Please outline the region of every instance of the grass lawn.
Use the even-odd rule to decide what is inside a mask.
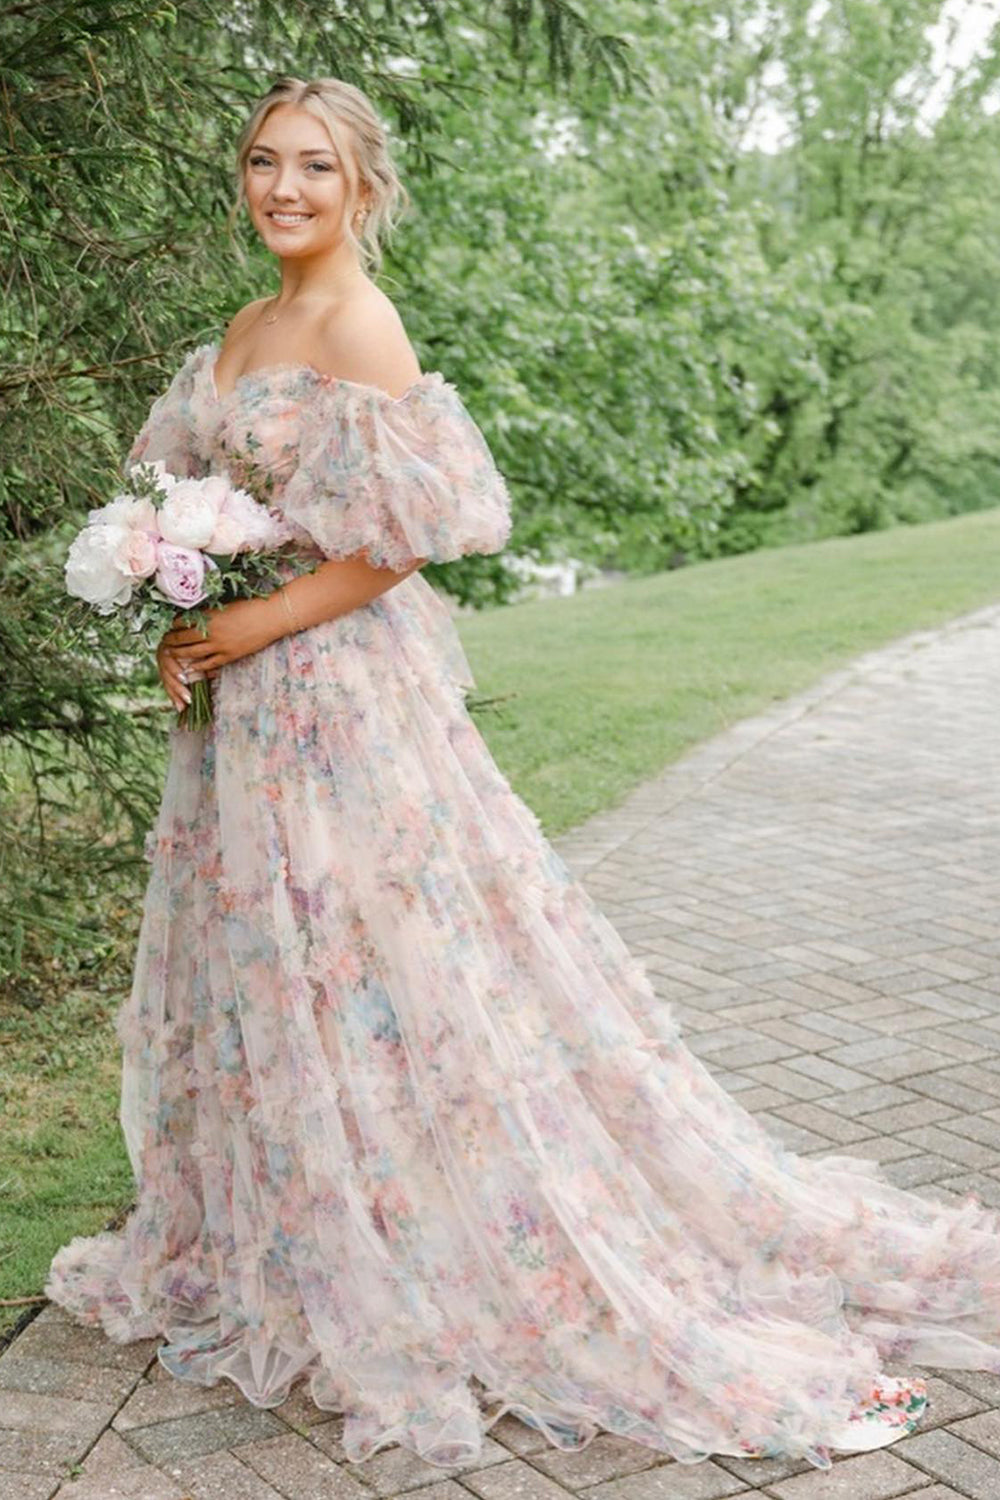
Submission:
[[[688,747],[806,686],[852,657],[910,631],[932,625],[1000,599],[1000,508],[936,523],[755,553],[700,565],[562,599],[523,604],[458,621],[477,682],[478,696],[505,700],[476,718],[499,764],[551,836],[620,801],[636,783],[660,771]],[[75,1234],[93,1234],[131,1200],[131,1179],[117,1121],[120,1060],[111,1022],[119,997],[105,992],[75,992],[53,1007],[0,1009],[0,1299],[38,1294],[53,1252]],[[23,1314],[17,1307],[0,1309],[0,1336]]]
[[[483,711],[477,718],[494,756],[550,837],[621,801],[632,787],[663,769],[691,746],[811,684],[851,658],[895,638],[1000,600],[1000,512],[999,508],[944,521],[740,555],[554,600],[535,601],[460,619],[460,632],[482,697],[513,695],[496,711]]]

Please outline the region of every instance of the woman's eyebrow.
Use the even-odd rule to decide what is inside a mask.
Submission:
[[[332,148],[311,148],[299,152],[300,156],[308,155],[327,154],[331,155],[335,154]],[[278,154],[274,149],[261,142],[256,142],[252,149],[257,149],[270,151],[274,154]]]

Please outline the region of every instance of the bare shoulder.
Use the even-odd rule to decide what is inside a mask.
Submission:
[[[369,283],[362,292],[343,303],[324,320],[319,332],[320,367],[337,378],[378,387],[392,397],[398,397],[421,376],[420,365],[395,305],[381,289]]]
[[[266,303],[272,300],[268,295],[251,301],[238,310],[231,319],[226,329],[222,342],[223,348],[237,338],[244,329],[255,321],[257,315]]]

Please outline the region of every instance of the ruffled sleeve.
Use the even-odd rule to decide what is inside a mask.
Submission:
[[[422,375],[401,397],[395,399],[374,387],[322,376],[305,415],[296,466],[285,487],[281,505],[286,517],[309,532],[328,558],[342,558],[364,551],[371,565],[403,571],[420,559],[443,563],[473,552],[488,554],[502,550],[511,532],[511,506],[508,490],[482,434],[457,393],[437,371]]]
[[[208,465],[199,448],[196,422],[192,406],[197,381],[206,353],[213,346],[201,345],[187,356],[167,387],[154,401],[146,419],[134,440],[122,465],[123,474],[135,463],[162,459],[169,472],[181,477],[203,477],[208,471]]]

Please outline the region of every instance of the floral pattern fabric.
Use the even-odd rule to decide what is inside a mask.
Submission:
[[[344,1448],[355,1461],[394,1441],[443,1466],[475,1459],[491,1423],[510,1410],[560,1448],[585,1447],[602,1428],[694,1464],[713,1454],[792,1456],[828,1468],[833,1450],[875,1447],[913,1429],[926,1405],[924,1381],[885,1373],[891,1359],[1000,1372],[1000,1218],[973,1197],[949,1206],[892,1186],[876,1163],[843,1155],[807,1159],[788,1150],[719,1085],[686,1045],[672,1012],[496,766],[463,702],[473,678],[445,606],[418,570],[370,603],[228,665],[214,681],[214,724],[197,732],[173,730],[162,807],[147,841],[150,870],[131,992],[117,1016],[123,1055],[121,1122],[136,1180],[136,1203],[122,1231],[75,1237],[53,1257],[46,1294],[119,1342],[163,1334],[157,1357],[177,1378],[205,1385],[230,1378],[256,1406],[278,1406],[301,1378],[318,1407],[345,1413]],[[452,387],[434,371],[398,398],[294,364],[249,373],[225,396],[213,384],[216,343],[194,349],[152,410],[128,457],[163,458],[176,473],[225,472],[288,515],[314,562],[363,549],[380,566],[501,549],[509,533],[509,498],[482,435]]]

